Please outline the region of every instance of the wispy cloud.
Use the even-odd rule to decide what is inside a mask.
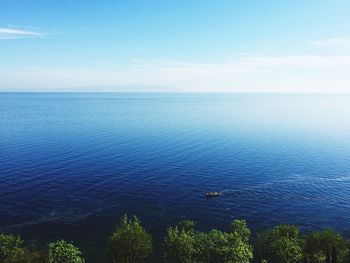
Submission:
[[[323,40],[311,41],[309,42],[313,47],[318,48],[339,48],[350,47],[350,37],[343,37],[339,38],[332,38]]]
[[[350,92],[350,77],[348,73],[350,69],[350,56],[323,56],[309,55],[287,56],[269,56],[260,54],[235,56],[226,61],[218,61],[214,63],[197,63],[189,61],[141,60],[125,67],[113,68],[31,68],[19,69],[12,75],[7,72],[0,72],[0,87],[36,87],[62,89],[70,89],[76,87],[96,87],[110,85],[116,85],[128,87],[134,85],[165,87],[175,87],[180,90],[193,92],[198,91],[226,91],[253,92],[271,91],[275,92],[334,91],[340,92],[345,91]]]
[[[44,33],[31,31],[19,29],[11,28],[0,28],[0,40],[9,39],[15,39],[27,37],[40,37],[44,36]]]

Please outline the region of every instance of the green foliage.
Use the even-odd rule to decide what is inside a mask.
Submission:
[[[349,257],[349,243],[341,236],[337,233],[331,230],[327,229],[326,230],[314,232],[308,235],[305,239],[304,249],[305,261],[308,263],[343,263],[350,262]]]
[[[153,243],[151,235],[142,227],[139,219],[135,215],[130,221],[126,214],[121,218],[120,225],[109,239],[108,250],[108,255],[111,262],[116,263],[133,263],[144,262],[152,255],[153,251]]]
[[[297,226],[285,225],[280,225],[270,229],[262,232],[258,234],[257,239],[256,247],[259,260],[266,260],[271,263],[300,263],[303,257],[302,250],[302,240],[299,235],[299,230]]]
[[[187,232],[194,231],[194,230],[196,223],[194,221],[190,220],[183,220],[185,221],[181,221],[179,224],[179,228],[182,229]]]
[[[245,263],[250,262],[253,258],[253,248],[249,243],[250,233],[251,233],[247,225],[245,220],[235,220],[231,223],[230,230],[230,236],[229,240],[230,242],[231,240],[230,245],[234,247],[234,249],[231,255],[233,261],[231,262],[241,263]]]
[[[0,262],[3,263],[42,263],[46,262],[46,258],[44,254],[38,251],[31,251],[26,248],[23,241],[19,236],[0,234]]]
[[[0,262],[6,263],[25,262],[24,259],[28,257],[29,251],[24,247],[23,240],[18,236],[2,234],[0,236]]]
[[[82,254],[79,249],[72,244],[67,242],[63,240],[59,240],[48,245],[48,253],[49,263],[81,263],[85,262],[81,255]]]
[[[203,242],[201,246],[202,250],[197,251],[199,252],[198,258],[200,259],[200,262],[229,262],[246,263],[250,262],[253,257],[252,248],[249,244],[244,241],[241,237],[232,233],[222,232],[218,230],[214,229],[209,232],[210,233],[204,234],[207,237],[198,239]]]
[[[248,242],[251,233],[249,229],[250,228],[248,228],[245,220],[235,220],[231,222],[230,229],[230,233],[234,233],[239,236],[241,237],[244,242]]]
[[[190,221],[180,223],[180,227],[169,228],[164,242],[165,260],[173,262],[204,262],[208,263],[215,262],[225,262],[246,263],[250,262],[253,257],[252,248],[248,243],[250,232],[246,225],[245,221],[239,220],[233,221],[229,232],[224,232],[214,229],[207,233],[202,232],[198,232],[193,229],[194,223]]]
[[[249,243],[251,233],[244,220],[234,220],[230,225],[228,231],[222,231],[214,229],[208,232],[202,232],[195,230],[195,223],[189,220],[180,222],[177,226],[168,228],[164,243],[164,258],[166,262],[193,263],[250,263],[253,259],[253,248]],[[280,225],[257,234],[255,246],[255,257],[254,262],[261,263],[350,263],[350,242],[334,231],[329,229],[313,232],[302,237],[297,226],[287,225]],[[153,242],[150,234],[143,229],[139,219],[135,216],[130,220],[126,215],[121,218],[120,225],[109,239],[108,247],[109,263],[142,263],[150,259],[153,251]],[[4,234],[0,234],[0,263],[84,263],[81,251],[72,244],[62,240],[48,244],[48,253],[29,249],[25,246],[24,242],[19,236]]]
[[[175,228],[170,227],[167,231],[167,235],[164,241],[164,257],[166,260],[170,260],[174,261],[187,263],[196,261],[195,260],[196,251],[195,248],[196,234],[194,228],[195,222],[186,220],[186,221],[180,222],[179,226],[173,227]]]

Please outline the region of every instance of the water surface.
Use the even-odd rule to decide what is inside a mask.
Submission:
[[[138,215],[147,229],[160,241],[167,227],[185,218],[197,221],[200,229],[205,230],[214,227],[224,229],[233,218],[244,218],[253,230],[281,223],[296,223],[305,231],[329,226],[346,234],[350,227],[350,95],[210,94],[183,94],[33,93],[1,93],[0,98],[0,227],[2,231],[19,233],[29,240],[45,242],[63,237],[81,246],[89,256],[102,251],[106,238],[113,230],[121,215],[125,213]],[[219,191],[227,194],[219,198],[208,200],[203,196],[206,191]]]

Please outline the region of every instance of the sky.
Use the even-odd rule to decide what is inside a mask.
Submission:
[[[102,1],[73,0],[0,0],[0,91],[78,91],[207,92],[350,92],[350,0],[295,0],[291,1],[271,0],[109,0]]]

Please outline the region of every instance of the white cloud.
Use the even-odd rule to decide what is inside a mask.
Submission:
[[[218,63],[197,63],[178,61],[169,61],[155,60],[141,63],[137,66],[143,68],[177,69],[200,71],[227,71],[240,73],[262,71],[270,70],[274,68],[296,68],[300,69],[311,68],[317,69],[318,68],[327,68],[337,66],[350,65],[350,56],[330,56],[308,55],[282,56],[265,56],[260,54],[256,55],[254,54],[248,55],[241,56],[235,56],[227,61]]]
[[[0,28],[0,40],[5,39],[13,39],[27,37],[40,37],[45,35],[43,33],[25,30],[10,28]]]
[[[318,48],[345,48],[350,47],[350,37],[345,37],[341,38],[329,38],[331,39],[313,41],[309,42],[313,47]]]
[[[174,89],[166,87],[174,87],[178,90],[193,92],[201,91],[210,92],[345,92],[350,92],[350,56],[320,56],[310,55],[288,56],[266,56],[259,54],[236,56],[225,62],[209,63],[197,63],[184,61],[142,60],[121,68],[98,69],[86,68],[34,68],[18,69],[15,73],[7,72],[0,72],[0,89],[20,87],[31,89],[62,90],[77,89],[77,87],[88,87],[97,91],[104,86],[120,86],[141,85],[163,87],[167,92]]]

